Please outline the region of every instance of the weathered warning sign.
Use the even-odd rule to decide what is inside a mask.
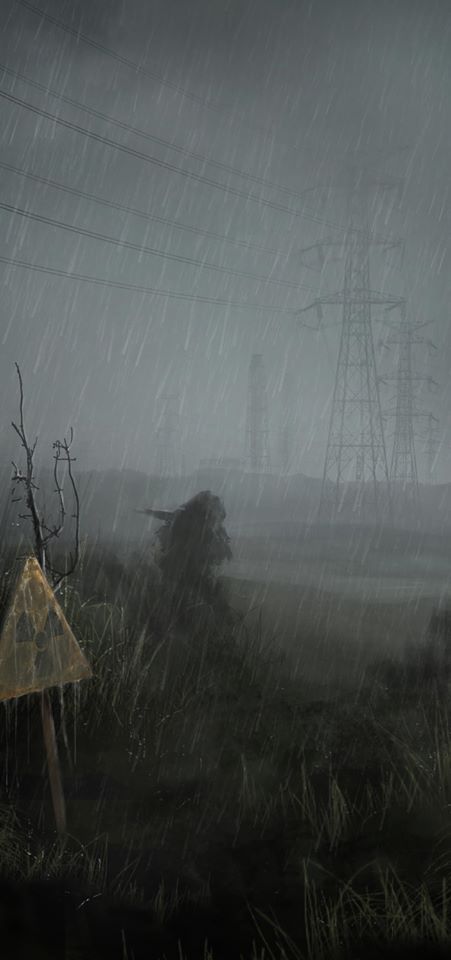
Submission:
[[[37,560],[33,557],[29,557],[17,582],[9,608],[6,614],[0,636],[0,700],[15,698],[53,686],[90,678],[92,672],[66,620],[63,612]]]

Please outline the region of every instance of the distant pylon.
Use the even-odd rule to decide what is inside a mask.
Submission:
[[[414,332],[415,326],[407,317],[406,305],[404,302],[400,309],[401,315],[395,334],[386,342],[398,346],[398,360],[396,378],[395,424],[393,444],[390,468],[390,482],[397,488],[402,487],[405,496],[408,493],[414,507],[418,507],[419,497],[417,464],[415,446],[414,415],[414,377],[412,369],[412,346],[415,341]]]
[[[406,301],[404,299],[398,307],[400,315],[397,322],[392,323],[393,332],[385,341],[386,347],[393,346],[398,348],[397,370],[395,375],[383,379],[393,379],[396,385],[395,406],[392,412],[395,421],[390,469],[390,480],[393,492],[401,489],[403,497],[407,497],[418,518],[420,506],[418,474],[416,452],[416,442],[415,419],[427,417],[429,423],[430,414],[426,414],[417,408],[415,385],[421,382],[435,383],[430,376],[416,373],[413,369],[412,352],[415,345],[427,345],[432,349],[434,344],[417,333],[429,322],[415,322],[408,318]]]
[[[319,514],[325,519],[334,519],[340,514],[348,484],[354,482],[357,496],[354,505],[360,513],[364,500],[370,500],[365,513],[377,522],[388,520],[391,513],[390,486],[372,328],[371,305],[398,305],[399,298],[386,296],[370,289],[370,244],[376,243],[388,249],[399,244],[391,239],[373,237],[369,230],[366,191],[369,186],[384,187],[400,186],[390,181],[367,184],[353,171],[348,188],[348,229],[344,244],[345,263],[343,291],[319,298],[307,308],[316,307],[320,324],[322,320],[322,306],[332,304],[342,304],[341,334],[323,475]]]
[[[286,364],[282,377],[281,390],[282,407],[280,416],[278,438],[278,471],[283,476],[288,476],[293,466],[294,426],[295,417],[294,408],[295,395],[294,380],[292,373]]]
[[[246,459],[248,470],[254,473],[269,473],[271,466],[270,459],[268,417],[266,389],[266,381],[262,354],[254,354],[251,358],[249,370],[246,428]]]
[[[157,429],[157,465],[156,469],[157,475],[163,478],[175,477],[177,475],[176,456],[176,443],[178,426],[177,395],[166,395],[161,398],[163,406],[159,425]]]
[[[429,483],[435,483],[434,471],[438,452],[440,445],[438,433],[438,427],[439,419],[429,412],[428,417],[428,429],[426,447],[427,469],[427,478]]]

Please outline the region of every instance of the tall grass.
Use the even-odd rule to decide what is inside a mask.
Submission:
[[[21,825],[6,802],[0,809],[0,872],[28,878],[71,876],[95,894],[105,891],[150,909],[163,924],[186,902],[209,902],[212,874],[202,864],[206,849],[219,835],[236,867],[237,882],[245,886],[242,848],[249,835],[271,855],[271,844],[279,846],[278,886],[287,889],[300,936],[283,931],[283,924],[262,905],[252,906],[256,938],[253,958],[318,958],[338,955],[356,941],[377,937],[389,941],[422,938],[447,943],[450,937],[451,797],[451,739],[447,700],[432,695],[406,707],[399,700],[378,694],[377,684],[369,682],[354,702],[308,705],[301,683],[290,683],[272,649],[263,648],[261,622],[253,632],[244,620],[209,633],[180,631],[174,624],[159,632],[158,600],[149,568],[124,570],[112,563],[113,580],[99,587],[90,558],[73,584],[66,584],[60,598],[69,621],[93,667],[93,680],[65,689],[59,720],[66,779],[97,770],[137,797],[131,822],[112,824],[109,798],[98,799],[78,841],[71,836],[66,846],[45,843]],[[171,854],[181,838],[196,864],[194,879],[160,877],[151,896],[144,890],[135,855],[136,842]],[[131,855],[112,876],[108,863],[114,829]],[[135,617],[137,592],[145,595]]]

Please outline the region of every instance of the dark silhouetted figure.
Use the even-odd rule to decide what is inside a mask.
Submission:
[[[225,510],[221,499],[209,491],[202,491],[174,511],[147,509],[140,512],[164,521],[163,525],[157,532],[158,551],[157,560],[162,579],[162,586],[170,602],[172,615],[176,615],[178,619],[186,619],[187,611],[206,606],[212,611],[225,610],[221,585],[218,579],[219,566],[231,558],[230,540],[224,526]]]

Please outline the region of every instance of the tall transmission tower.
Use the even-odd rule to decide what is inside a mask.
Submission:
[[[161,397],[163,406],[159,425],[157,429],[157,475],[163,478],[173,477],[177,475],[177,463],[176,448],[178,428],[178,418],[177,401],[178,399],[176,395],[166,395]]]
[[[401,486],[405,495],[409,491],[414,506],[418,508],[419,496],[417,464],[415,446],[414,415],[414,377],[412,369],[412,347],[416,339],[414,335],[415,325],[410,322],[407,315],[405,302],[400,309],[401,316],[396,333],[388,339],[388,343],[398,346],[398,363],[396,377],[396,401],[394,438],[390,469],[390,480],[392,485]]]
[[[438,433],[438,428],[439,420],[431,412],[428,414],[427,425],[426,456],[427,464],[427,480],[430,484],[435,482],[434,471],[437,455],[440,448],[440,439]]]
[[[390,480],[393,493],[401,492],[404,498],[408,498],[409,505],[419,518],[419,490],[416,448],[416,437],[415,420],[421,418],[429,419],[433,414],[426,414],[417,407],[416,385],[426,381],[431,387],[435,382],[432,377],[417,373],[413,368],[413,347],[419,345],[428,345],[431,352],[435,347],[432,341],[426,339],[418,333],[428,322],[414,322],[408,316],[405,299],[398,307],[399,313],[399,320],[391,324],[393,332],[385,341],[385,347],[395,346],[398,350],[397,371],[392,377],[384,378],[394,380],[396,385],[395,404],[394,410],[389,412],[394,418],[393,446],[390,467]]]
[[[396,240],[374,237],[370,234],[367,193],[370,187],[386,189],[400,186],[398,181],[391,180],[366,182],[353,170],[347,188],[348,212],[348,230],[344,241],[337,241],[335,245],[345,246],[344,286],[341,292],[319,298],[299,313],[316,306],[318,322],[322,323],[324,305],[337,304],[342,306],[341,333],[323,475],[319,513],[324,519],[334,520],[341,511],[349,483],[353,483],[356,494],[355,506],[360,513],[365,502],[365,515],[379,522],[390,518],[391,508],[389,474],[375,356],[371,310],[372,306],[396,305],[400,302],[398,297],[389,297],[371,289],[370,280],[370,247],[375,243],[385,249],[400,245]],[[317,245],[321,254],[328,241]]]
[[[254,354],[251,358],[249,369],[246,427],[246,458],[248,470],[254,473],[270,473],[271,465],[269,443],[268,412],[267,405],[266,380],[262,354]]]
[[[278,437],[278,471],[283,476],[288,476],[293,465],[294,429],[295,424],[294,401],[295,399],[293,378],[286,366],[283,376],[282,385],[282,407],[280,415]]]

